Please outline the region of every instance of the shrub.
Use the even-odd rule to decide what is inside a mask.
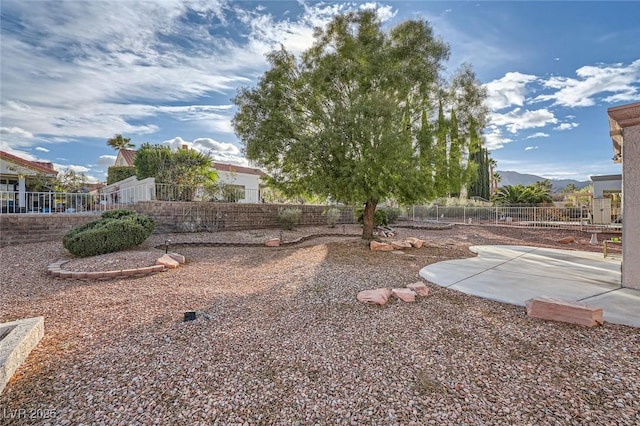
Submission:
[[[131,166],[112,166],[108,168],[107,179],[107,185],[115,183],[136,175],[136,171],[135,167]]]
[[[63,246],[74,255],[82,257],[93,256],[127,249],[140,244],[147,239],[155,227],[155,221],[151,218],[132,211],[122,210],[107,211],[100,220],[85,224],[68,231],[63,238]]]
[[[374,214],[374,226],[387,226],[389,223],[387,212],[384,210],[376,210]],[[364,220],[364,207],[354,209],[354,216],[359,224],[363,224]]]
[[[388,223],[395,223],[402,213],[402,209],[398,207],[386,207],[382,209],[386,214],[387,215]]]
[[[285,209],[280,209],[278,215],[278,220],[282,228],[286,230],[291,230],[295,228],[298,224],[300,219],[301,213],[301,209],[291,208]]]
[[[341,210],[335,207],[328,207],[323,213],[326,217],[327,223],[331,228],[335,227],[341,216]]]

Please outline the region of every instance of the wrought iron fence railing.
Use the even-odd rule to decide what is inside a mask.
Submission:
[[[432,221],[465,224],[486,225],[521,226],[545,228],[558,228],[587,230],[595,228],[606,228],[619,231],[622,227],[622,217],[619,212],[614,210],[608,218],[598,214],[595,220],[590,208],[585,206],[581,207],[555,207],[551,206],[531,207],[498,206],[484,207],[450,206],[431,205],[427,206],[411,206],[406,209],[401,219],[415,221]]]

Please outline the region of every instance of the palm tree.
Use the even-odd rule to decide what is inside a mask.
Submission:
[[[125,138],[120,134],[116,134],[115,136],[107,140],[107,144],[111,147],[118,151],[122,150],[120,149],[132,148],[136,145],[130,142],[130,138]]]

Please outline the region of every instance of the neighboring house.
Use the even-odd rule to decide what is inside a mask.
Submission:
[[[620,214],[620,203],[622,188],[622,175],[602,175],[598,176],[591,176],[593,187],[592,211],[594,224],[609,224],[614,220],[618,218]]]
[[[220,197],[221,201],[248,203],[258,203],[262,201],[262,194],[263,186],[260,179],[267,174],[258,169],[230,164],[213,162],[213,167],[216,171],[218,175],[218,182],[221,187],[221,193]],[[134,166],[136,150],[126,149],[121,149],[118,153],[114,166]],[[133,186],[135,181],[128,179],[118,182],[103,188],[102,193],[107,194],[123,189],[122,182],[126,182],[126,188]],[[183,145],[181,149],[188,149],[187,145]]]
[[[42,191],[51,192],[42,187],[46,181],[55,179],[58,173],[51,162],[40,162],[30,161],[0,150],[0,205],[3,212],[41,212],[50,209],[48,199]]]
[[[136,153],[136,150],[128,149],[119,149],[115,162],[114,166],[134,166],[134,162]]]
[[[267,174],[258,169],[221,163],[213,163],[213,167],[217,172],[219,181],[223,186],[223,194],[231,198],[227,201],[234,201],[246,203],[258,203],[262,201],[262,192],[263,186],[261,180]]]

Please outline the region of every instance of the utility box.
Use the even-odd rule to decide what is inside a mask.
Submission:
[[[611,199],[607,198],[593,198],[593,224],[607,225],[611,224]]]

